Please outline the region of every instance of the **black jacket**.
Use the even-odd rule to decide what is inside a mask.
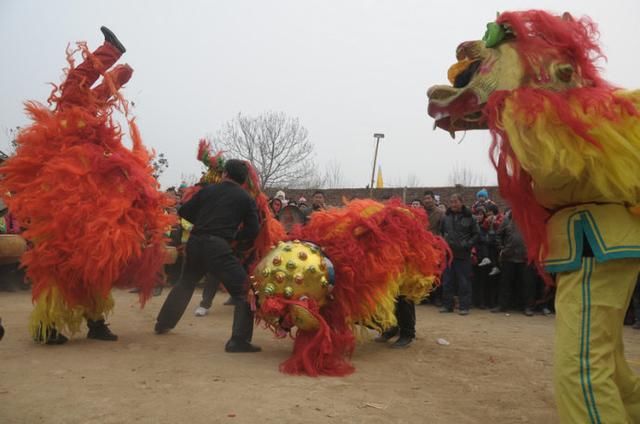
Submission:
[[[220,237],[228,241],[236,240],[242,242],[251,242],[257,237],[259,230],[259,220],[255,201],[246,190],[239,185],[231,181],[223,181],[223,182],[206,186],[197,193],[177,211],[179,215],[193,224],[192,235],[210,235]],[[242,230],[238,230],[242,223]]]
[[[504,262],[525,263],[527,259],[527,249],[522,235],[510,216],[503,221],[498,231],[497,237],[498,247],[501,251],[501,260]]]
[[[449,208],[441,221],[441,232],[442,236],[448,243],[454,258],[459,259],[466,259],[470,258],[472,247],[477,243],[479,235],[479,228],[477,223],[470,210],[465,205],[459,213],[455,213]]]

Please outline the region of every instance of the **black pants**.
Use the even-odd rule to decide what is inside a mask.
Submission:
[[[253,334],[253,315],[247,300],[247,274],[240,261],[233,253],[231,248],[226,240],[214,236],[192,235],[188,242],[186,252],[186,263],[184,275],[180,282],[175,286],[167,297],[157,318],[158,326],[163,329],[172,329],[179,321],[187,307],[193,295],[197,282],[206,274],[223,283],[235,304],[234,316],[231,339],[240,342],[250,342]]]
[[[482,267],[474,266],[473,268],[472,297],[474,306],[481,309],[486,308],[492,308],[496,305],[500,283],[498,275],[489,276],[490,267]]]
[[[501,263],[501,277],[498,302],[501,309],[507,310],[513,303],[512,295],[515,290],[520,297],[518,304],[522,304],[526,308],[534,306],[536,297],[536,271],[525,263],[507,262]]]
[[[202,298],[200,306],[206,309],[210,309],[220,284],[220,280],[214,278],[211,274],[207,274],[206,281],[203,289]]]
[[[443,306],[452,310],[454,306],[454,297],[456,284],[457,282],[458,293],[460,305],[460,310],[467,310],[471,307],[472,297],[471,277],[472,271],[471,257],[466,258],[454,258],[450,266],[445,271],[443,277]]]
[[[385,332],[390,338],[399,333],[400,337],[406,337],[415,338],[416,333],[415,328],[416,321],[415,308],[415,304],[411,301],[407,300],[404,296],[401,296],[396,299],[395,308],[395,314],[397,322],[397,325],[386,330]]]

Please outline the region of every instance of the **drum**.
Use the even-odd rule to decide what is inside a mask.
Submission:
[[[173,246],[165,246],[165,259],[164,264],[168,265],[173,264],[176,262],[178,255],[177,248]]]
[[[0,264],[7,264],[19,262],[22,255],[26,250],[27,245],[25,239],[19,235],[11,234],[2,234],[0,237]]]
[[[295,225],[304,225],[306,221],[306,217],[304,213],[301,209],[296,206],[288,205],[282,209],[278,215],[278,219],[282,224],[286,232],[288,233],[292,230]]]

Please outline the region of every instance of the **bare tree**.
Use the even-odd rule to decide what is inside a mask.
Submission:
[[[158,154],[160,155],[155,156],[152,160],[153,175],[155,179],[158,179],[162,174],[169,166],[168,160],[163,153]]]
[[[313,168],[309,166],[313,156],[313,145],[308,139],[308,131],[302,126],[297,118],[288,117],[284,113],[268,112],[256,117],[239,114],[224,126],[213,139],[213,146],[228,153],[228,157],[238,157],[249,161],[254,165],[264,187],[284,187],[296,185],[299,179],[304,178]]]
[[[467,166],[456,163],[450,172],[449,177],[449,185],[473,186],[478,186],[485,185],[487,181],[486,176],[480,173],[474,171]]]
[[[323,188],[329,188],[327,189],[338,188],[344,188],[346,185],[346,180],[342,171],[341,164],[335,159],[330,160],[325,167],[324,177],[325,181],[324,182]]]
[[[185,183],[188,186],[192,186],[196,184],[200,179],[196,174],[191,173],[187,174],[183,173],[181,175],[181,182]]]
[[[9,141],[8,147],[8,156],[12,156],[16,151],[18,146],[17,144],[17,140],[21,127],[19,126],[15,126],[17,127],[5,128],[5,134]]]
[[[316,165],[309,163],[304,174],[297,178],[292,182],[289,185],[285,186],[286,188],[305,189],[311,189],[326,188],[326,174],[321,174],[318,170]]]

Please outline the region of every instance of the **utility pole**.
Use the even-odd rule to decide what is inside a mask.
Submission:
[[[371,178],[370,191],[369,195],[372,199],[373,197],[374,181],[375,173],[377,162],[377,157],[380,139],[385,137],[383,133],[374,133],[374,135],[373,135],[376,140],[375,150],[374,157],[372,173]]]

